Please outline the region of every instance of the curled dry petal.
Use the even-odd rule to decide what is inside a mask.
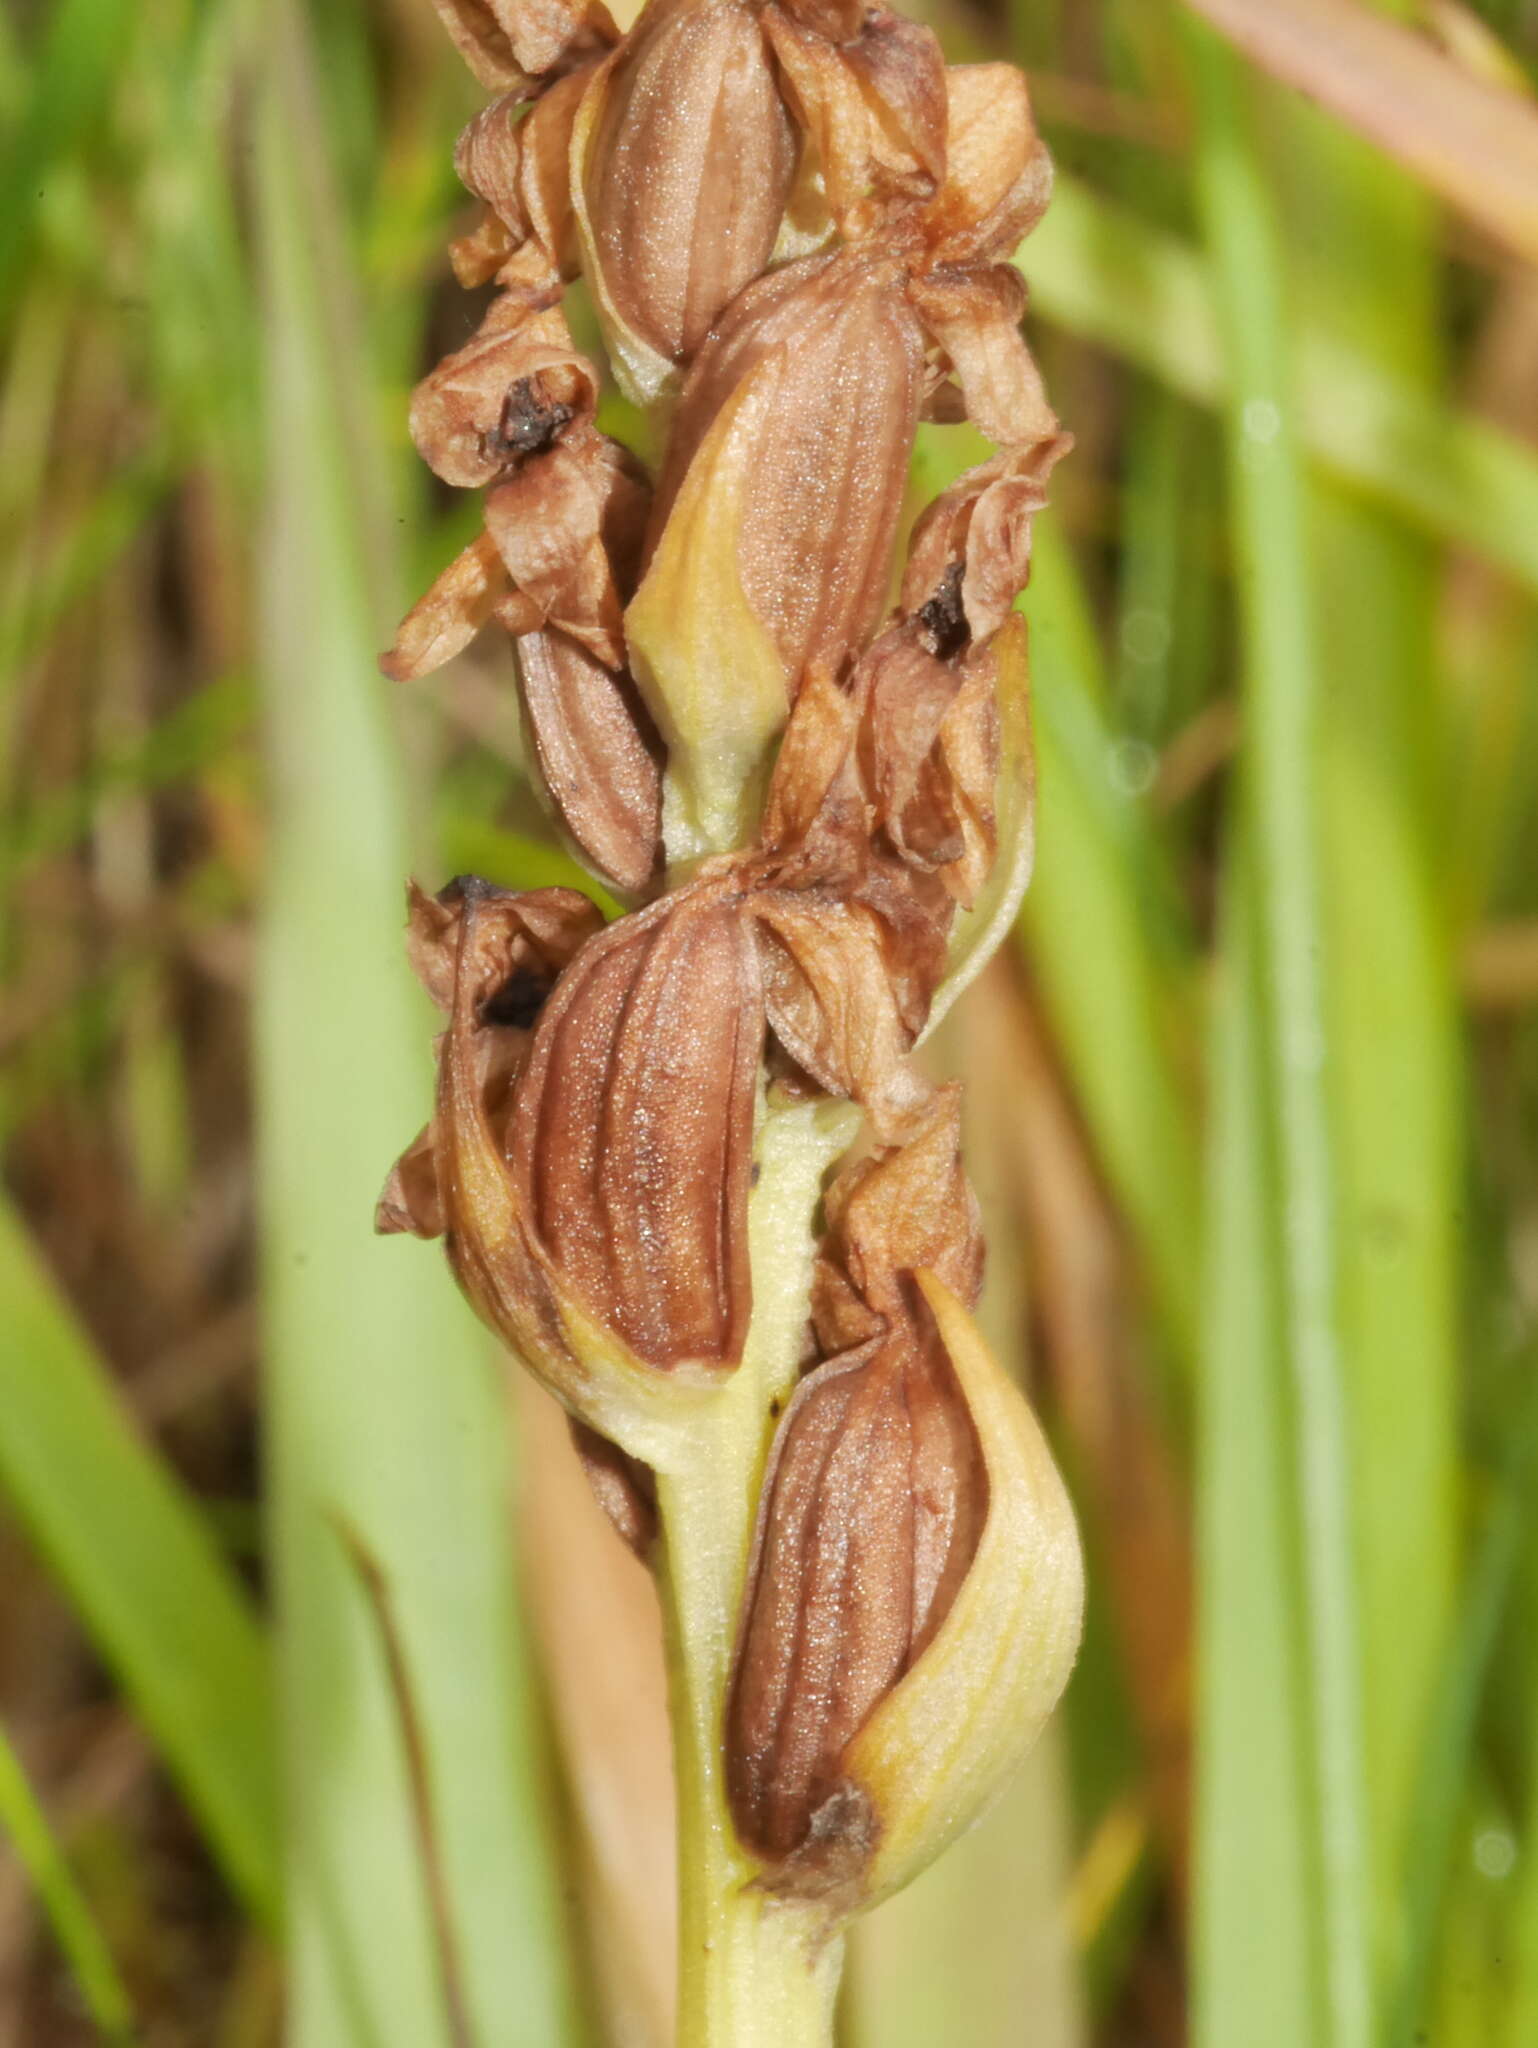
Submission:
[[[764,891],[753,899],[759,936],[767,1016],[776,1037],[795,1062],[828,1092],[860,1102],[881,1135],[900,1133],[925,1099],[929,1088],[905,1059],[914,1035],[900,1014],[878,920],[862,906],[843,902],[827,892]]]
[[[1046,481],[1052,467],[1071,443],[1065,435],[1032,447],[1009,450],[964,474],[922,514],[912,534],[901,594],[901,609],[924,624],[937,654],[954,654],[967,638],[983,642],[1002,625],[1029,580],[1033,519],[1046,503]]]
[[[996,851],[987,879],[970,904],[960,912],[951,930],[947,968],[932,1001],[923,1036],[934,1029],[956,999],[972,982],[1015,924],[1030,876],[1034,851],[1034,780],[1026,622],[1014,613],[994,637],[987,655],[993,669],[1000,738],[999,767],[993,808]]]
[[[570,74],[546,90],[522,118],[523,94],[509,93],[486,108],[464,129],[456,149],[456,170],[464,186],[483,200],[504,231],[504,262],[514,248],[530,251],[530,271],[536,256],[561,278],[576,275],[578,248],[570,179],[571,133],[592,69],[588,67]],[[456,256],[456,274],[466,279]]]
[[[381,658],[381,671],[393,681],[411,681],[438,669],[469,644],[479,630],[491,620],[510,588],[506,570],[491,538],[483,533],[450,564],[402,621],[393,648]]]
[[[522,88],[526,93],[534,91],[541,76],[566,69],[614,41],[616,32],[606,9],[596,0],[433,0],[452,40],[480,84],[497,91]]]
[[[736,902],[704,889],[674,897],[619,923],[583,950],[548,1004],[518,1090],[511,1156],[514,1178],[530,1221],[561,1275],[588,1311],[648,1364],[667,1370],[688,1361],[727,1367],[740,1359],[750,1306],[747,1212],[757,1072],[763,1032],[762,996],[752,938]]]
[[[999,766],[999,732],[994,663],[987,649],[974,649],[955,662],[942,661],[924,647],[925,630],[910,623],[883,636],[866,660],[861,751],[864,776],[874,804],[876,824],[901,861],[934,872],[957,902],[970,906],[989,872],[996,848],[994,805]]]
[[[572,149],[573,179],[589,274],[621,376],[638,402],[650,401],[697,348],[721,311],[765,267],[776,244],[796,165],[796,144],[755,12],[741,0],[652,0],[623,45],[597,72],[579,113]]]
[[[994,267],[978,272],[935,271],[912,282],[912,301],[927,329],[949,358],[959,384],[966,415],[989,439],[1010,446],[1030,447],[1049,442],[1058,434],[1058,421],[1046,397],[1040,373],[1019,329],[1025,308],[1025,283],[1012,268]]]
[[[764,12],[765,27],[821,166],[828,209],[846,241],[873,235],[899,210],[935,193],[944,174],[946,157],[946,92],[944,60],[933,31],[878,7],[869,9],[857,33],[835,45],[821,30],[802,25],[793,14],[771,5]]]
[[[468,1101],[494,1144],[500,1146],[511,1111],[513,1085],[529,1046],[532,1026],[559,973],[603,923],[598,909],[577,891],[554,889],[517,894],[500,890],[476,877],[458,877],[435,897],[413,882],[408,886],[408,957],[416,975],[438,1008],[459,1018],[443,1046],[443,1066],[455,1054]],[[384,1235],[407,1231],[426,1238],[445,1234],[461,1216],[449,1133],[440,1116],[406,1150],[392,1171],[376,1214],[376,1226]]]
[[[778,0],[778,11],[802,27],[835,44],[848,43],[858,35],[868,12],[867,0]]]
[[[553,280],[537,291],[507,290],[494,301],[472,341],[443,360],[415,389],[410,414],[411,435],[422,457],[444,481],[463,489],[489,484],[512,464],[550,447],[563,428],[578,417],[590,418],[596,400],[597,378],[593,364],[576,349],[554,297],[558,287]]]
[[[533,757],[556,814],[584,861],[626,893],[639,895],[654,879],[660,859],[661,778],[656,735],[628,673],[606,668],[587,648],[560,632],[527,634],[516,642],[521,699]]]
[[[486,524],[515,590],[532,604],[535,623],[560,629],[611,669],[623,668],[625,655],[620,584],[630,582],[646,516],[647,492],[631,458],[615,443],[587,427],[553,441],[545,451],[519,462],[486,497]],[[504,423],[510,433],[521,431],[522,414],[510,422],[505,410]]]
[[[917,222],[932,261],[939,264],[988,263],[1009,258],[1046,209],[1052,186],[1052,161],[1035,128],[1026,82],[1021,73],[1005,63],[951,67],[945,74],[948,108],[946,182]]]
[[[976,1301],[982,1279],[983,1241],[977,1203],[960,1164],[960,1085],[953,1083],[935,1092],[906,1144],[887,1147],[843,1172],[827,1191],[827,1234],[814,1278],[812,1308],[817,1337],[825,1355],[841,1352],[893,1331],[912,1319],[911,1274],[931,1270],[968,1303]]]
[[[902,270],[887,260],[851,252],[790,265],[742,293],[702,351],[682,395],[652,516],[652,560],[631,614],[631,631],[662,691],[717,706],[722,720],[739,718],[743,695],[721,672],[729,647],[688,642],[701,612],[719,614],[728,599],[756,621],[755,650],[768,638],[779,667],[779,705],[766,704],[776,733],[807,671],[817,665],[837,671],[872,630],[886,600],[890,560],[917,420],[923,368],[923,337],[904,295]],[[685,595],[691,572],[704,577],[692,606]],[[696,740],[714,745],[717,732],[703,720]]]

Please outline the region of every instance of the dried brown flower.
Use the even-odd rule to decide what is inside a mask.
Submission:
[[[724,485],[741,477],[741,513],[731,528],[721,528],[718,573],[735,577],[779,655],[786,707],[812,665],[838,666],[873,630],[887,599],[892,553],[919,411],[925,346],[922,331],[906,302],[902,267],[879,253],[857,250],[808,259],[771,274],[738,296],[695,362],[678,405],[652,514],[649,550],[659,582],[670,582],[674,564],[664,534],[682,486],[691,473],[720,505]],[[722,431],[723,415],[734,422],[750,414],[751,432]],[[643,582],[639,605],[645,613],[652,598]]]
[[[690,355],[733,296],[765,268],[778,236],[796,162],[795,141],[755,13],[743,0],[653,0],[621,47],[597,72],[579,114],[574,152],[592,283],[616,334],[633,338],[657,359],[670,364]]]
[[[747,1849],[775,1868],[775,1888],[813,1894],[852,1884],[874,1848],[881,1820],[844,1771],[847,1747],[932,1641],[970,1564],[986,1512],[986,1474],[962,1396],[931,1326],[824,1366],[801,1385],[783,1421],[767,1480],[727,1723],[728,1787],[734,1824]]]
[[[532,1227],[574,1294],[645,1363],[665,1370],[685,1362],[730,1367],[741,1357],[751,1299],[746,1233],[754,1104],[762,1035],[762,1002],[754,947],[737,904],[719,890],[705,888],[676,896],[618,923],[588,946],[560,981],[542,1019],[519,1087],[508,1156],[510,1172]]]
[[[937,1093],[913,1139],[846,1173],[828,1197],[829,1233],[812,1302],[818,1335],[831,1360],[804,1381],[781,1424],[764,1489],[729,1707],[727,1752],[733,1817],[746,1846],[776,1868],[776,1886],[814,1893],[850,1883],[873,1850],[880,1819],[844,1775],[847,1747],[933,1639],[973,1561],[988,1508],[988,1473],[966,1403],[914,1274],[938,1271],[969,1298],[980,1282],[981,1244],[975,1205],[959,1161],[959,1089]]]

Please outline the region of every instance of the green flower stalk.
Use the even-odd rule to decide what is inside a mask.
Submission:
[[[474,877],[410,898],[412,962],[445,1015],[434,1118],[390,1176],[378,1227],[441,1238],[475,1308],[566,1407],[596,1491],[619,1531],[656,1569],[667,1619],[681,1838],[680,2042],[691,2048],[815,2048],[827,2042],[847,1921],[905,1883],[985,1808],[1057,1703],[1078,1646],[1083,1570],[1070,1506],[1034,1419],[973,1324],[984,1246],[960,1155],[960,1089],[934,1087],[911,1055],[1014,918],[1031,862],[1031,794],[1025,630],[1015,611],[1051,469],[1066,447],[1020,333],[1023,293],[1008,258],[1045,207],[1051,178],[1020,75],[1000,64],[947,69],[931,33],[885,10],[824,0],[651,0],[625,36],[595,0],[436,0],[452,36],[495,99],[460,141],[459,171],[485,212],[452,252],[462,282],[497,286],[479,333],[424,380],[411,409],[417,446],[445,481],[485,491],[485,529],[405,620],[386,671],[422,675],[488,627],[511,637],[530,762],[572,847],[631,908],[610,926],[578,891],[509,892]],[[966,417],[1001,447],[919,518],[892,610],[893,550],[917,422]],[[572,345],[561,294],[579,272],[592,287],[617,380],[655,416],[662,456],[655,478],[595,425],[601,372]]]

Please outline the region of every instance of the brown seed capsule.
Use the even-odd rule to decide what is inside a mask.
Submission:
[[[979,1446],[953,1373],[920,1304],[914,1325],[848,1359],[831,1361],[802,1384],[783,1421],[769,1470],[728,1710],[728,1788],[734,1822],[747,1849],[776,1867],[775,1887],[811,1894],[849,1885],[874,1849],[881,1818],[847,1781],[847,1747],[934,1639],[970,1566],[987,1510],[987,1480]]]
[[[906,301],[902,268],[874,254],[853,251],[791,265],[741,293],[699,356],[679,404],[651,520],[652,575],[667,574],[667,524],[692,466],[713,461],[716,424],[730,404],[746,405],[761,391],[749,440],[737,454],[731,480],[743,477],[740,519],[731,538],[734,574],[781,657],[787,705],[810,667],[838,668],[872,631],[887,597],[891,556],[917,421],[923,370],[923,334]]]
[[[741,1356],[751,1301],[747,1230],[754,1105],[763,1029],[762,995],[752,939],[737,903],[704,886],[625,919],[587,947],[561,981],[544,1013],[517,1094],[509,1157],[522,1205],[556,1270],[593,1317],[652,1367],[735,1365]]]
[[[796,163],[796,145],[756,14],[743,0],[652,0],[619,51],[599,69],[579,117],[573,155],[591,277],[619,363],[649,398],[670,365],[689,359],[729,300],[766,267],[780,229]]]

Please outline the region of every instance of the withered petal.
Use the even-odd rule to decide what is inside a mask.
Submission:
[[[947,158],[948,101],[944,57],[933,29],[879,6],[867,10],[859,34],[843,44],[841,54],[860,83],[874,120],[885,135],[888,148],[898,166],[909,160],[914,170],[903,173],[904,181],[918,191],[939,189],[945,177]]]
[[[763,25],[820,163],[829,211],[846,242],[873,237],[901,211],[934,193],[945,165],[946,104],[943,59],[932,31],[879,8],[870,10],[861,33],[837,46],[772,3],[764,9]]]
[[[441,1237],[447,1225],[439,1187],[436,1132],[429,1124],[396,1160],[376,1205],[374,1227],[377,1235],[409,1234],[426,1240]]]
[[[613,42],[617,34],[606,9],[596,0],[432,0],[454,44],[479,82],[491,90],[523,89],[532,94],[542,76],[568,67],[587,53]]]
[[[878,827],[902,862],[935,873],[951,897],[969,907],[983,884],[996,851],[995,796],[999,769],[999,716],[994,692],[995,668],[987,648],[969,650],[960,661],[943,662],[921,643],[930,635],[919,621],[884,634],[863,663],[862,763]]]
[[[1025,77],[1008,63],[953,66],[946,71],[948,148],[945,183],[924,211],[920,227],[935,263],[989,262],[1009,258],[1046,209],[1052,186],[1052,161],[1035,128]]]
[[[603,928],[602,913],[576,889],[554,888],[522,892],[501,889],[479,877],[461,875],[434,896],[413,880],[407,886],[407,951],[411,967],[429,996],[446,1013],[454,1011],[456,992],[468,975],[477,1026],[530,1026],[544,996],[587,939]],[[473,948],[466,955],[466,918],[474,919]]]
[[[624,666],[623,600],[617,577],[631,573],[646,515],[647,493],[628,456],[614,443],[590,429],[555,441],[545,452],[529,458],[487,494],[486,523],[514,587],[533,604],[539,622],[562,630],[611,670]]]
[[[823,1349],[832,1352],[866,1340],[873,1326],[891,1331],[912,1322],[914,1311],[911,1277],[920,1270],[936,1274],[962,1301],[975,1302],[981,1286],[984,1250],[979,1209],[960,1162],[961,1089],[953,1082],[935,1092],[904,1143],[886,1147],[843,1171],[834,1181],[825,1199],[828,1227],[813,1283],[813,1319]]]
[[[754,1104],[763,1031],[763,1001],[752,937],[738,905],[717,890],[675,896],[622,921],[588,946],[560,982],[541,1022],[518,1090],[511,1161],[529,1213],[553,1262],[594,1316],[616,1332],[639,1358],[664,1370],[688,1360],[726,1366],[739,1361],[751,1303],[747,1226]]]
[[[629,675],[608,669],[577,641],[555,631],[522,636],[516,643],[521,699],[541,779],[558,817],[584,859],[625,893],[640,894],[654,881],[661,857],[661,775],[657,737]]]
[[[512,465],[547,447],[570,421],[590,419],[597,395],[597,369],[572,343],[565,319],[554,299],[560,285],[552,271],[543,289],[503,291],[492,304],[472,341],[440,362],[415,389],[410,410],[410,432],[421,456],[445,482],[464,489],[489,484]]]
[[[820,820],[839,803],[838,784],[849,779],[852,750],[858,727],[859,707],[851,693],[840,686],[830,670],[814,664],[805,679],[782,738],[765,804],[760,836],[764,848],[784,851],[806,840]],[[858,790],[851,787],[847,801],[852,812],[859,808]],[[863,828],[863,810],[849,822],[856,829]]]
[[[1058,433],[1058,421],[1046,396],[1041,376],[1019,328],[1025,305],[1024,285],[1015,270],[996,267],[978,272],[936,271],[913,281],[910,290],[916,311],[953,366],[968,417],[989,439],[1008,447],[1033,447],[1050,442]]]
[[[499,96],[477,114],[459,135],[455,152],[455,171],[464,187],[487,204],[504,225],[522,241],[529,234],[529,224],[518,189],[524,127],[520,119],[529,98],[525,92],[515,91]]]
[[[492,617],[509,588],[506,570],[490,537],[482,533],[449,565],[402,621],[393,648],[380,659],[380,670],[393,681],[409,681],[431,673],[460,652]]]
[[[1054,464],[1072,444],[1070,437],[1059,435],[1034,446],[1007,450],[964,474],[924,511],[914,528],[901,591],[901,609],[932,634],[945,631],[945,605],[949,605],[949,642],[935,650],[947,654],[958,652],[968,637],[982,643],[1002,626],[1029,580],[1033,518],[1046,504],[1046,481]]]
[[[759,936],[767,1017],[777,1039],[799,1066],[829,1092],[857,1101],[866,1108],[877,1131],[888,1137],[902,1130],[927,1095],[927,1085],[905,1058],[913,1038],[899,1011],[877,921],[870,913],[827,892],[765,889],[752,899]]]
[[[620,50],[598,71],[582,124],[587,138],[581,173],[587,228],[595,261],[594,287],[610,316],[673,363],[691,357],[724,307],[767,263],[778,235],[796,164],[795,142],[755,14],[742,0],[652,0]]]

